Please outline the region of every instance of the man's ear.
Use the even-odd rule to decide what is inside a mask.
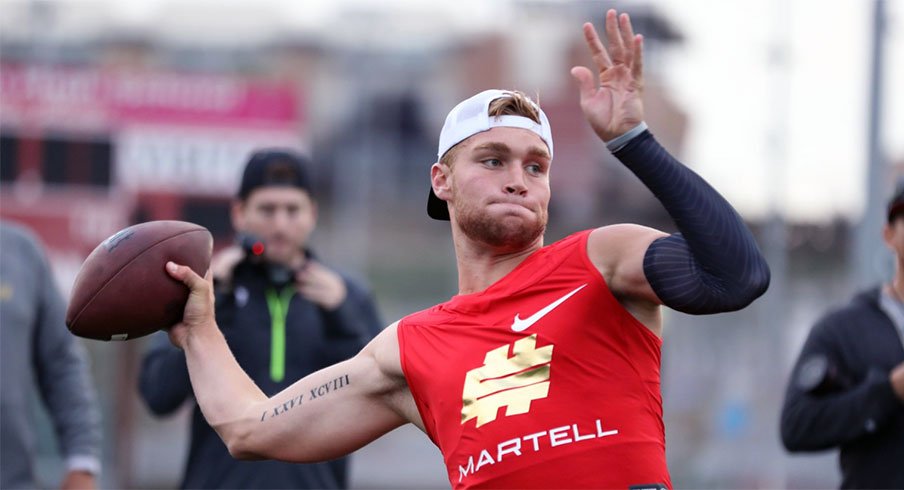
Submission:
[[[892,229],[893,223],[886,223],[883,227],[883,240],[888,248],[893,252],[896,250],[894,246],[893,239],[894,230]]]
[[[448,202],[451,198],[451,168],[444,164],[437,162],[432,165],[431,170],[431,182],[433,190],[437,197]]]

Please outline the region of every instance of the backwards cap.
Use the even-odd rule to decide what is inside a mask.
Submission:
[[[457,104],[448,114],[440,135],[437,155],[440,160],[446,152],[457,144],[475,134],[486,131],[495,127],[512,127],[530,130],[539,136],[548,146],[550,157],[553,157],[553,141],[549,122],[544,112],[535,102],[529,101],[539,112],[540,125],[526,117],[513,115],[489,116],[489,106],[495,99],[512,97],[512,92],[503,90],[491,89],[479,93]],[[428,199],[428,215],[432,218],[439,220],[449,220],[447,204],[436,196],[431,188]]]
[[[238,193],[238,198],[245,201],[254,190],[263,187],[294,187],[311,194],[312,184],[308,171],[311,166],[311,162],[308,157],[292,150],[280,148],[265,148],[254,151],[250,157],[244,170]]]

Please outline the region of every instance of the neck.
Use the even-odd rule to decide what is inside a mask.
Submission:
[[[520,249],[510,249],[494,247],[474,241],[453,230],[453,236],[458,269],[459,294],[470,294],[483,291],[509,273],[535,251],[542,247],[543,243],[542,235],[529,245]]]

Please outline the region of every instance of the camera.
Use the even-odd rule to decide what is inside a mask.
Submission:
[[[274,285],[282,287],[294,281],[295,270],[285,265],[267,261],[264,254],[266,250],[266,244],[262,239],[255,235],[247,232],[239,232],[236,236],[236,241],[245,254],[246,259],[265,268],[269,282]]]

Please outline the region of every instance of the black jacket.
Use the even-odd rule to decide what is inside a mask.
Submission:
[[[894,393],[889,380],[889,372],[904,359],[904,347],[896,327],[879,306],[879,289],[874,289],[859,294],[847,305],[824,316],[812,329],[792,372],[786,393],[781,416],[781,434],[784,445],[790,451],[814,451],[840,447],[840,464],[842,475],[841,488],[904,488],[904,404]],[[824,383],[813,389],[804,389],[813,385],[813,374],[825,372]]]
[[[282,289],[271,285],[263,266],[244,261],[235,268],[231,290],[218,292],[216,299],[216,319],[237,361],[266,395],[274,395],[306,375],[355,355],[382,327],[370,294],[358,284],[343,276],[348,292],[345,302],[333,312],[325,311],[296,293],[291,298],[285,323],[285,334],[284,349],[284,378],[275,381],[271,372],[271,317],[267,299],[267,289],[278,291]],[[220,438],[204,419],[199,407],[195,403],[192,420],[190,449],[181,486],[185,488],[347,488],[347,458],[316,464],[295,464],[272,461],[239,461],[232,458]],[[141,396],[154,414],[163,415],[174,412],[192,393],[184,353],[170,344],[165,333],[158,333],[142,364],[139,386]]]

